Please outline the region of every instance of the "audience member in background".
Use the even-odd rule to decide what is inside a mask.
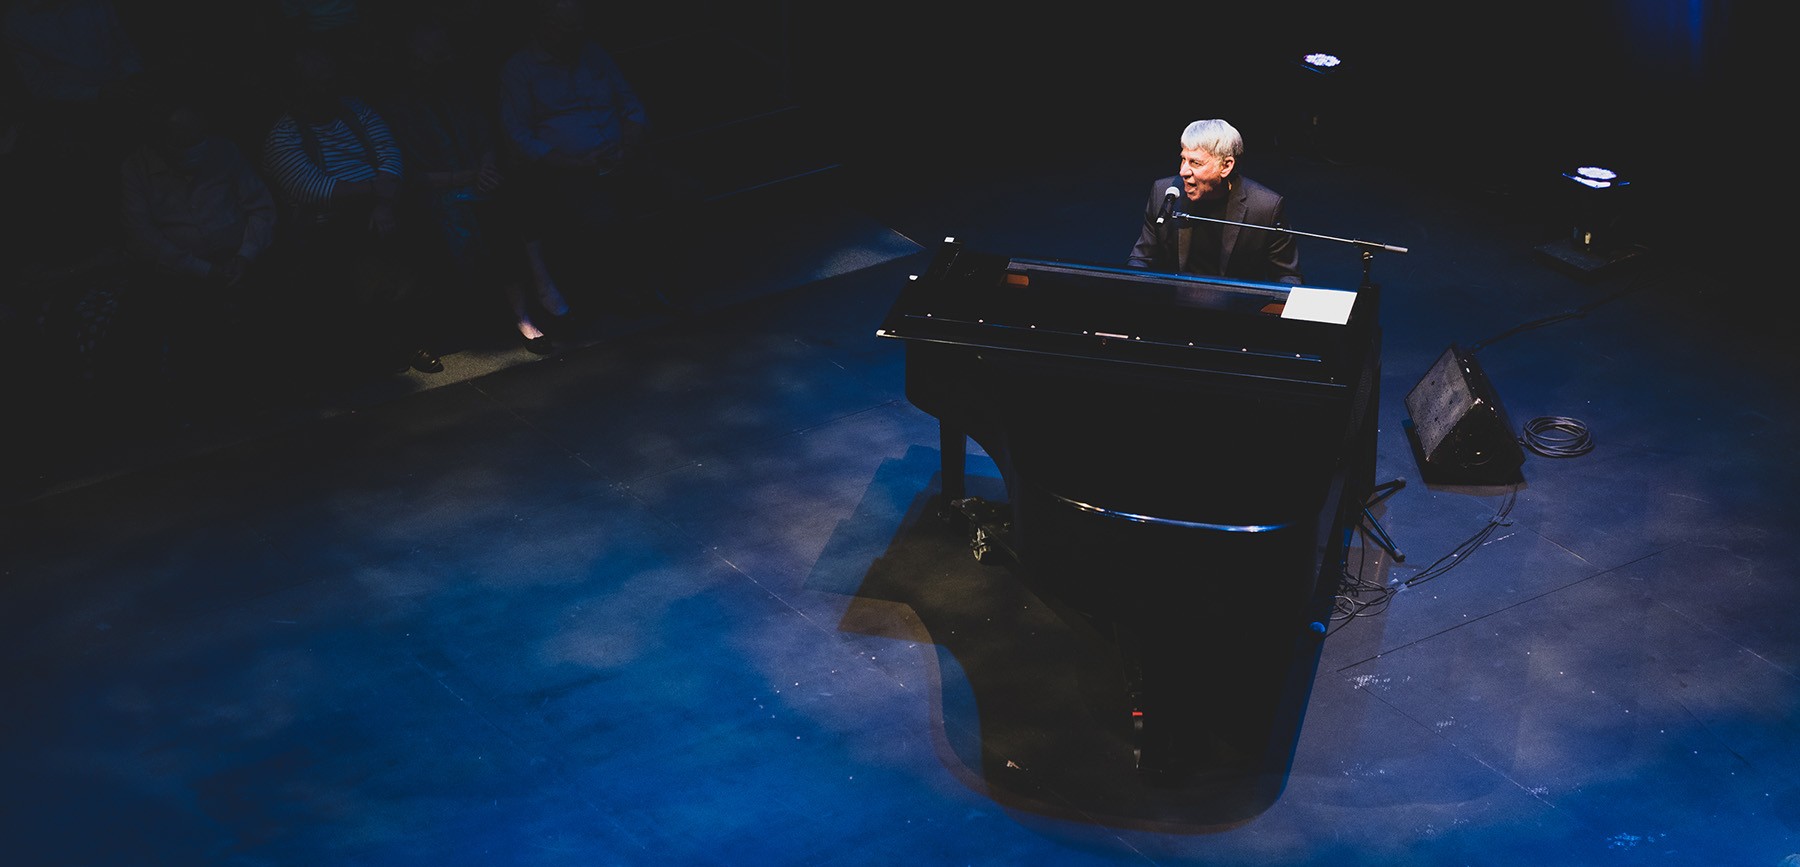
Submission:
[[[359,0],[273,0],[280,19],[279,31],[291,39],[305,40],[325,47],[336,54],[342,74],[365,82],[374,76],[376,63],[381,59],[380,42],[381,23],[375,14],[392,3],[366,3]]]
[[[6,11],[5,26],[6,44],[21,81],[29,96],[43,105],[71,107],[114,106],[126,103],[144,87],[145,72],[141,54],[120,20],[113,3],[103,0],[13,0]]]
[[[593,251],[603,267],[633,252],[622,243],[622,220],[654,209],[681,195],[679,179],[644,150],[651,123],[645,106],[613,57],[588,35],[581,0],[537,0],[532,38],[502,63],[500,122],[520,169],[520,223],[539,301],[551,315],[562,315],[568,308],[553,266],[558,252]],[[660,293],[640,287],[638,294],[666,304]],[[624,287],[602,287],[617,299]]]
[[[1295,236],[1285,232],[1259,230],[1255,226],[1285,227],[1284,200],[1280,194],[1236,172],[1244,143],[1238,130],[1225,120],[1205,119],[1191,122],[1179,136],[1180,160],[1177,175],[1158,179],[1152,186],[1139,235],[1126,261],[1130,267],[1259,281],[1299,284],[1303,282]],[[1209,220],[1172,219],[1167,194],[1175,189],[1173,210]],[[1249,228],[1211,221],[1222,220],[1253,226]]]
[[[264,142],[264,171],[273,183],[283,208],[282,257],[296,283],[293,299],[326,330],[306,337],[330,345],[333,335],[348,336],[353,350],[371,352],[398,370],[441,371],[444,367],[427,343],[426,297],[421,289],[415,267],[399,233],[397,201],[403,178],[402,152],[383,118],[339,75],[339,59],[330,46],[302,39],[293,52],[293,79],[286,112],[275,121]]]
[[[128,102],[141,73],[134,51],[107,4],[13,1],[4,12],[6,59],[0,72],[0,220],[0,340],[5,368],[17,372],[18,406],[56,407],[55,412],[16,412],[13,427],[79,428],[96,417],[73,418],[68,411],[109,407],[118,393],[130,393],[118,383],[131,358],[115,351],[112,337],[121,269],[116,218],[117,157],[106,157],[112,142],[94,138]],[[79,25],[75,32],[63,32],[64,24]]]
[[[159,3],[135,3],[125,8],[127,23],[142,50],[146,66],[154,71],[158,89],[177,99],[186,94],[207,93],[209,125],[248,152],[254,151],[268,128],[279,105],[282,65],[279,53],[285,23],[272,0],[181,0]]]
[[[497,72],[504,62],[531,34],[532,15],[520,15],[517,7],[530,4],[498,0],[442,0],[429,5],[434,13],[440,15],[450,28],[457,45],[461,62],[475,74],[473,84],[483,95],[484,99],[496,99],[499,82]]]
[[[46,239],[80,247],[71,235],[113,229],[112,213],[117,194],[117,168],[127,149],[131,113],[150,81],[137,46],[109,0],[11,0],[4,20],[6,49],[24,99],[21,107],[22,135],[16,146],[20,155],[33,169],[24,186],[8,191],[8,198],[22,199],[31,219]]]
[[[145,115],[147,141],[124,160],[121,172],[121,212],[124,247],[132,267],[128,296],[148,337],[166,347],[170,375],[178,386],[218,385],[215,376],[253,344],[258,323],[250,315],[267,289],[251,276],[256,264],[272,243],[276,217],[274,198],[259,172],[233,141],[217,133],[199,110],[187,101],[161,103]]]
[[[391,94],[382,102],[381,111],[399,142],[407,167],[402,209],[430,281],[447,291],[445,311],[454,320],[446,325],[459,331],[504,311],[529,350],[540,354],[551,349],[551,340],[534,321],[524,294],[525,267],[519,240],[510,223],[509,179],[501,172],[500,140],[495,113],[462,62],[460,45],[446,18],[424,13],[399,27],[405,65]]]
[[[7,361],[15,358],[33,315],[34,304],[18,289],[17,276],[26,259],[26,252],[33,248],[33,234],[19,230],[30,220],[25,204],[17,194],[33,172],[21,157],[20,144],[26,130],[23,93],[15,70],[8,66],[0,66],[0,189],[14,193],[0,200],[0,214],[9,230],[0,232],[0,351],[6,352]]]

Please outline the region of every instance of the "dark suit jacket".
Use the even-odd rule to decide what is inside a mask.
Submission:
[[[1266,282],[1303,283],[1295,235],[1222,224],[1221,229],[1223,274],[1207,275]],[[1188,259],[1187,254],[1195,223],[1185,220],[1168,220],[1159,226],[1156,221],[1162,210],[1165,194],[1170,187],[1182,188],[1178,175],[1158,179],[1152,186],[1140,234],[1127,261],[1128,266],[1168,272],[1185,272]],[[1283,196],[1249,178],[1234,176],[1234,186],[1223,219],[1254,225],[1285,226]],[[1178,196],[1175,209],[1183,210],[1187,200]]]

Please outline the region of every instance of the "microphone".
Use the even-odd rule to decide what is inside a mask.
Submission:
[[[1181,188],[1174,186],[1169,186],[1165,192],[1163,201],[1156,223],[1160,225],[1167,221],[1173,213],[1174,204],[1182,193]]]

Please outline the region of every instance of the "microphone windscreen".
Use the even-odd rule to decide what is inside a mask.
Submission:
[[[1174,204],[1181,194],[1181,188],[1174,186],[1169,186],[1165,191],[1164,199],[1156,220],[1158,224],[1165,223],[1173,213]]]

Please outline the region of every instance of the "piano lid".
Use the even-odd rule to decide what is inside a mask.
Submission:
[[[1288,318],[1281,315],[1295,286],[1160,272],[1067,261],[1008,257],[968,250],[948,238],[925,273],[909,280],[877,332],[877,336],[982,349],[998,349],[1336,384],[1354,382],[1372,334],[1374,293],[1357,293],[1345,324]]]

